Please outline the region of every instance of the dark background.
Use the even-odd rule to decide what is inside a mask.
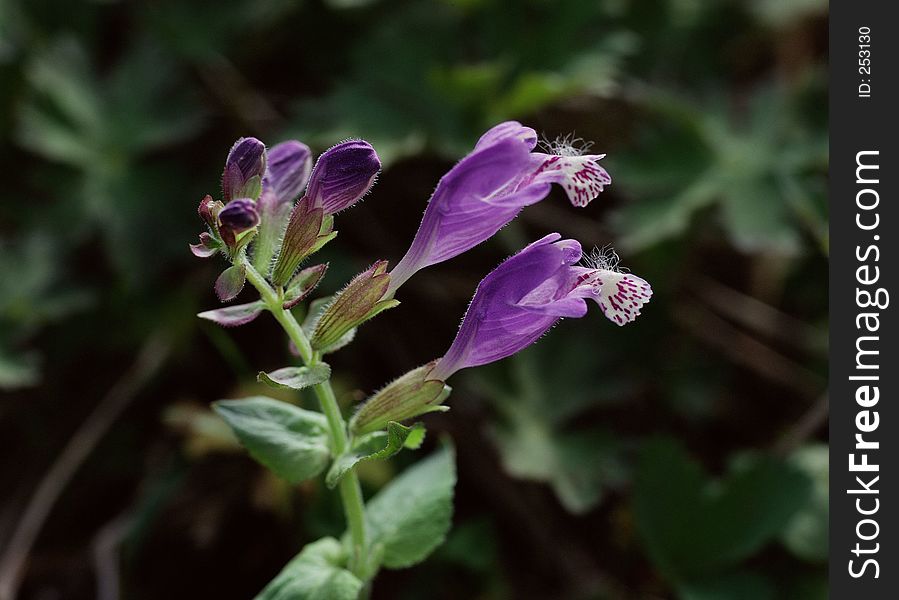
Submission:
[[[210,401],[261,393],[254,374],[286,364],[284,337],[270,318],[227,332],[194,317],[217,304],[211,285],[223,264],[195,259],[186,248],[202,227],[194,209],[204,193],[216,193],[227,148],[240,135],[256,135],[271,145],[295,136],[319,151],[348,136],[372,141],[386,168],[366,201],[337,218],[338,239],[323,252],[332,264],[321,293],[330,292],[378,257],[396,262],[408,245],[435,182],[489,125],[517,118],[549,137],[570,133],[595,142],[615,183],[586,209],[574,209],[558,189],[485,245],[416,276],[402,290],[403,305],[362,328],[355,343],[330,359],[346,409],[384,382],[445,352],[477,281],[510,252],[554,230],[590,246],[613,243],[630,269],[651,282],[656,293],[637,323],[618,329],[594,310],[588,318],[563,323],[531,349],[514,358],[454,377],[450,413],[428,417],[427,453],[443,433],[455,439],[459,466],[455,526],[446,544],[423,565],[378,577],[374,598],[826,598],[827,515],[826,376],[827,330],[827,16],[824,2],[650,0],[397,2],[375,1],[81,2],[0,0],[0,584],[9,584],[9,565],[24,564],[21,598],[152,598],[251,598],[305,542],[343,530],[339,505],[317,480],[291,488],[249,460],[207,408]],[[419,455],[408,454],[361,471],[365,490],[372,492]],[[22,527],[38,535],[30,549],[22,545]]]

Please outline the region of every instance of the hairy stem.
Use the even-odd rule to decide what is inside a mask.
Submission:
[[[339,488],[346,519],[354,550],[350,560],[350,570],[359,575],[363,575],[367,567],[368,542],[364,514],[364,502],[359,481],[355,471],[351,470],[340,480]],[[303,363],[307,366],[312,366],[320,362],[320,356],[314,352],[304,331],[291,312],[284,309],[278,294],[252,265],[245,263],[248,281],[258,290],[263,301],[297,348]],[[329,425],[332,448],[335,456],[347,450],[349,444],[345,422],[329,380],[314,386],[314,391]]]

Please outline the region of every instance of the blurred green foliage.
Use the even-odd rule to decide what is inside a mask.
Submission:
[[[451,413],[427,418],[430,430],[452,434],[460,452],[456,526],[441,550],[413,570],[388,574],[375,588],[375,598],[624,598],[653,596],[709,600],[826,597],[827,455],[820,421],[811,433],[795,426],[823,398],[826,371],[827,149],[826,3],[741,0],[456,0],[271,0],[95,2],[0,0],[0,376],[4,477],[27,486],[119,375],[151,330],[177,332],[180,353],[77,480],[35,552],[22,597],[38,597],[50,587],[68,597],[94,597],[92,566],[38,558],[79,555],[100,528],[125,509],[137,515],[125,538],[121,582],[129,597],[249,597],[261,590],[306,541],[342,532],[339,513],[316,484],[287,488],[239,457],[203,405],[216,398],[262,393],[247,365],[283,365],[287,350],[271,328],[255,323],[232,339],[191,317],[215,302],[209,289],[216,273],[186,252],[201,226],[194,211],[200,196],[215,191],[224,155],[236,136],[251,134],[273,143],[295,136],[320,149],[352,135],[372,141],[387,166],[369,201],[339,218],[340,238],[328,250],[330,291],[374,259],[401,256],[435,181],[489,125],[508,117],[525,121],[550,138],[571,132],[596,142],[615,184],[586,210],[572,210],[556,192],[487,246],[411,281],[401,307],[360,331],[356,344],[334,358],[343,400],[351,401],[443,351],[479,277],[522,243],[555,229],[588,245],[614,242],[628,267],[652,282],[656,294],[636,324],[618,330],[598,316],[559,326],[528,352],[458,379]],[[374,489],[394,475],[390,464],[372,460],[361,472]],[[65,506],[92,506],[94,513],[74,519]],[[164,580],[179,581],[178,593],[159,587]]]

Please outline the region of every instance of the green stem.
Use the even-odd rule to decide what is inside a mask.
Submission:
[[[350,570],[357,575],[364,576],[367,565],[368,542],[364,512],[364,502],[359,481],[354,470],[350,470],[340,481],[339,489],[348,526],[354,549],[350,562]],[[291,312],[284,309],[279,295],[253,266],[244,261],[248,281],[258,290],[268,309],[278,321],[298,350],[303,363],[307,366],[312,366],[321,361],[318,353],[314,352],[304,331]],[[349,445],[346,425],[329,380],[313,387],[329,426],[333,452],[337,456],[346,451]]]

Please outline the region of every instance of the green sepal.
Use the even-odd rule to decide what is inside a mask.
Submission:
[[[262,190],[262,178],[258,175],[254,175],[254,176],[246,180],[243,186],[234,197],[237,198],[246,198],[256,200],[260,197]]]
[[[258,229],[254,228],[241,233],[237,236],[235,244],[230,249],[230,253],[232,260],[236,260],[240,254],[249,244],[255,237]]]
[[[319,233],[321,235],[325,235],[330,233],[333,231],[334,223],[334,214],[326,214],[323,218]]]
[[[379,260],[351,280],[346,287],[335,295],[317,322],[310,343],[317,352],[334,346],[344,334],[381,312],[398,305],[398,301],[384,298],[390,282],[390,276],[387,272],[387,261]]]
[[[303,322],[302,327],[308,338],[311,337],[316,327],[319,320],[327,307],[333,300],[334,296],[327,296],[313,300],[310,304],[308,312]],[[351,343],[355,337],[357,329],[353,328],[348,331],[336,342],[324,348],[318,349],[318,352],[323,355],[335,352]]]
[[[308,545],[282,569],[280,573],[257,595],[254,600],[357,600],[364,583],[346,568],[348,554],[343,545],[337,540],[327,536]]]
[[[283,308],[288,310],[306,298],[319,284],[323,278],[328,268],[328,263],[317,265],[300,270],[290,281],[286,287],[283,298]]]
[[[311,255],[317,252],[328,243],[334,239],[338,234],[337,230],[323,235],[318,236],[316,240],[308,251],[307,256]]]
[[[371,319],[383,311],[391,309],[399,305],[401,301],[390,298],[392,299],[383,300],[378,302],[374,306],[357,325]]]
[[[451,392],[452,388],[439,380],[427,378],[435,363],[431,362],[410,371],[391,382],[370,397],[359,409],[351,419],[349,424],[350,430],[354,435],[361,435],[382,429],[391,421],[399,422],[432,412],[449,410],[443,403]]]
[[[386,431],[377,431],[361,437],[356,440],[351,450],[342,454],[335,459],[325,478],[326,484],[329,488],[334,488],[347,472],[363,461],[375,459],[387,459],[398,453],[404,448],[417,449],[423,441],[425,430],[423,424],[419,423],[407,427],[395,422],[389,422]]]
[[[291,483],[296,483],[313,477],[322,472],[327,465],[331,454],[327,421],[324,415],[299,408],[289,403],[261,396],[237,400],[223,400],[213,403],[213,408],[228,424],[252,457],[280,477]]]
[[[293,366],[281,368],[271,372],[259,372],[257,376],[258,381],[275,388],[284,388],[300,390],[325,382],[330,378],[331,372],[329,365],[320,362],[310,366]]]
[[[315,208],[312,202],[305,196],[297,202],[291,213],[284,234],[276,262],[272,270],[271,281],[276,285],[284,285],[288,283],[303,260],[312,253],[312,249],[318,242],[319,233],[324,216],[322,208]]]

